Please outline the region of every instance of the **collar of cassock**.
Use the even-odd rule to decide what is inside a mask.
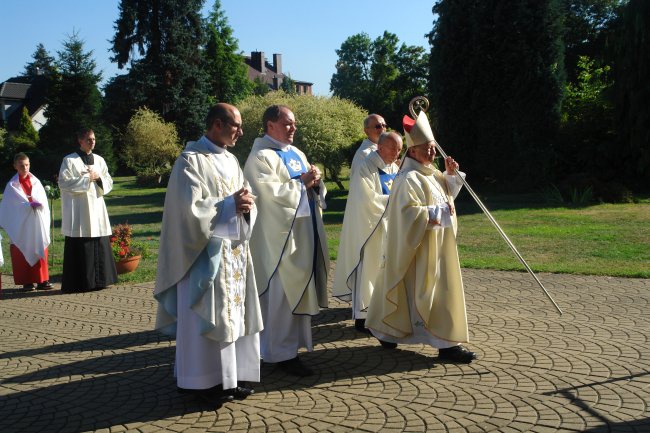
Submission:
[[[94,155],[92,152],[88,154],[87,154],[80,149],[75,152],[80,156],[80,157],[85,165],[94,165]]]

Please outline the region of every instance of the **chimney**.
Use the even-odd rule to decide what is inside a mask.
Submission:
[[[278,90],[280,87],[281,82],[279,77],[276,75],[274,75],[273,78],[273,86],[274,90]]]
[[[253,68],[257,69],[260,73],[264,74],[265,72],[265,59],[264,52],[258,52],[254,51],[252,52],[251,53],[251,64]]]
[[[282,74],[282,56],[283,55],[275,53],[277,54],[273,54],[273,62],[276,74]]]

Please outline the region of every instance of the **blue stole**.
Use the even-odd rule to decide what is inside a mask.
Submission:
[[[389,174],[378,168],[379,178],[380,176],[380,182],[382,189],[382,194],[387,195],[389,194],[396,174]]]
[[[287,151],[283,151],[280,149],[272,148],[283,162],[290,175],[290,178],[301,181],[300,175],[308,171],[301,158],[292,148]],[[311,216],[312,228],[314,236],[314,248],[311,274],[312,276],[317,268],[317,251],[319,244],[319,239],[316,221],[315,208],[315,202],[308,194],[308,202],[311,212]]]
[[[273,149],[283,162],[289,173],[291,179],[300,179],[300,175],[308,171],[299,155],[292,149],[290,149],[287,151],[283,151],[280,149]]]

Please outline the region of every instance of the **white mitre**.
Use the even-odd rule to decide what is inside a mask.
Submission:
[[[423,144],[434,143],[435,139],[426,115],[424,111],[420,111],[417,119],[413,119],[407,115],[404,115],[403,120],[403,126],[406,137],[407,148]]]

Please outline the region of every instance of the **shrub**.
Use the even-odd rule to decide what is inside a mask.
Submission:
[[[182,150],[174,123],[167,123],[156,113],[146,108],[139,108],[128,123],[124,137],[124,150],[122,158],[127,166],[135,171],[137,177],[152,177],[159,178],[170,173],[174,161]]]

